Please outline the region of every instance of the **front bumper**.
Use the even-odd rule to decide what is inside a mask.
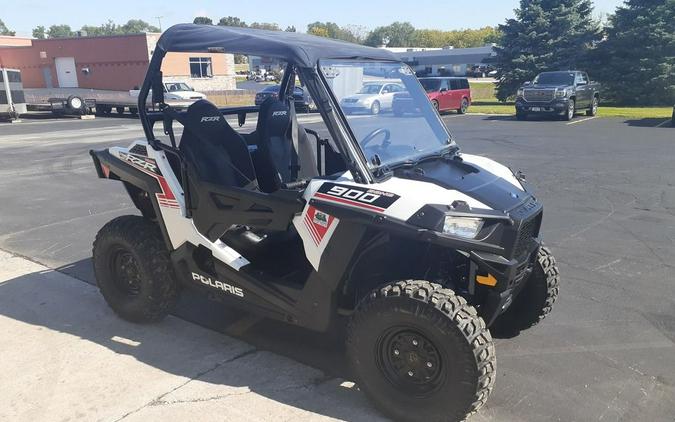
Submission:
[[[523,258],[508,260],[498,255],[474,252],[470,252],[470,281],[469,290],[472,295],[480,287],[476,285],[476,275],[481,274],[489,274],[495,277],[497,281],[496,286],[484,289],[485,296],[479,308],[479,313],[489,327],[498,316],[506,312],[526,283],[533,270],[539,251],[540,243],[536,238],[531,250]]]
[[[522,98],[518,98],[515,103],[516,111],[520,113],[537,113],[560,114],[566,112],[568,105],[568,98],[557,98],[549,102],[530,102],[526,101]]]

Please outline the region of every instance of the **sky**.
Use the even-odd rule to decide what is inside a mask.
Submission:
[[[68,24],[75,30],[86,24],[99,25],[110,19],[117,23],[123,23],[130,19],[141,19],[158,26],[158,16],[164,29],[175,23],[191,22],[196,16],[209,16],[216,22],[223,16],[236,16],[247,22],[276,22],[283,28],[292,25],[305,32],[307,24],[316,21],[331,21],[341,25],[358,25],[370,29],[397,21],[409,21],[416,27],[448,30],[492,26],[502,23],[508,18],[513,17],[513,11],[519,4],[518,0],[450,1],[436,0],[393,1],[389,0],[339,0],[335,1],[303,0],[252,1],[200,0],[185,1],[157,0],[20,0],[8,4],[0,9],[0,17],[10,29],[15,30],[18,36],[30,36],[33,28],[39,25]],[[594,0],[596,15],[605,15],[613,11],[623,0]]]

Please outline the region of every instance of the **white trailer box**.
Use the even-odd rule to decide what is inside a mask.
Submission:
[[[0,68],[0,118],[5,118],[14,119],[27,112],[27,107],[21,77],[20,70]]]

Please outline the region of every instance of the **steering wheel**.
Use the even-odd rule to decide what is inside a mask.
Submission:
[[[364,148],[374,139],[379,135],[383,134],[384,136],[381,146],[385,148],[391,144],[390,140],[391,134],[389,129],[383,128],[378,128],[371,132],[366,136],[364,138],[361,142],[362,149]]]

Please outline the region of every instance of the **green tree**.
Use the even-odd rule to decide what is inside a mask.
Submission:
[[[521,0],[519,8],[515,10],[516,19],[508,19],[505,24],[499,26],[502,35],[495,62],[498,71],[497,98],[503,101],[514,94],[520,84],[531,79],[542,71],[568,69],[576,68],[587,61],[589,51],[600,38],[599,24],[592,19],[593,8],[590,0]]]
[[[9,29],[1,19],[0,20],[0,35],[9,36],[15,36],[15,31],[13,31],[9,30]]]
[[[209,25],[213,25],[213,22],[211,18],[199,16],[200,17],[195,17],[193,21],[194,24]]]
[[[287,26],[287,28],[283,31],[288,32],[297,32],[296,27],[292,25],[291,26]]]
[[[32,30],[32,34],[33,38],[40,39],[45,39],[46,37],[46,28],[42,25],[38,26]]]
[[[275,23],[270,23],[260,22],[262,23],[256,22],[252,22],[254,23],[250,24],[250,28],[275,31],[279,31],[282,29]]]
[[[445,31],[430,29],[419,29],[414,31],[412,45],[416,47],[439,48],[447,46],[452,46],[458,48],[478,47],[491,43],[495,43],[499,41],[500,35],[498,28],[490,26],[478,29],[469,29]]]
[[[387,26],[375,28],[365,39],[365,44],[371,46],[378,46],[385,44],[390,47],[406,47],[413,46],[414,40],[415,28],[408,22],[395,22]]]
[[[240,18],[231,16],[226,16],[228,17],[222,17],[219,21],[217,25],[223,26],[242,27],[248,27],[248,26],[244,20],[243,22]]]
[[[119,33],[124,34],[135,34],[147,32],[160,32],[159,28],[152,25],[142,20],[138,19],[131,19],[125,24],[119,27]]]
[[[598,78],[602,83],[604,96],[617,103],[626,104],[654,105],[658,104],[671,105],[675,104],[675,0],[628,0],[625,4],[617,9],[614,15],[610,16],[605,40],[599,44],[592,56],[591,65]]]
[[[87,25],[82,26],[81,31],[86,32],[86,36],[100,36],[115,35],[120,34],[121,28],[111,20],[108,20],[106,23],[99,26]]]
[[[341,27],[333,22],[317,22],[311,23],[307,26],[307,33],[314,35],[330,38],[341,40],[349,42],[357,43],[362,41],[357,34],[356,34],[348,27]]]
[[[59,25],[51,25],[47,31],[47,37],[52,39],[55,38],[65,38],[72,37],[75,35],[70,26],[66,24],[61,24]]]

